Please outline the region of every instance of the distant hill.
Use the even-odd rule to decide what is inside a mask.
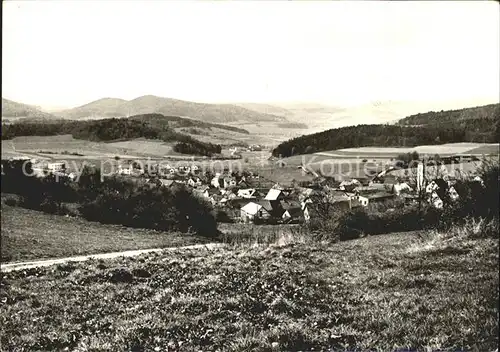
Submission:
[[[489,120],[490,124],[491,121],[500,118],[500,104],[489,104],[489,105],[453,110],[430,111],[425,113],[420,113],[408,116],[398,121],[399,125],[441,125],[453,123],[454,124],[461,123],[467,120]]]
[[[451,126],[462,129],[466,131],[466,142],[477,142],[498,141],[500,131],[499,127],[500,121],[500,104],[489,104],[489,105],[453,110],[429,111],[429,112],[412,115],[400,120],[397,124],[405,126],[423,126],[437,128]]]
[[[283,142],[273,150],[273,155],[286,157],[299,154],[304,154],[338,149],[371,146],[387,147],[429,145],[437,145],[447,143],[469,142],[482,143],[500,143],[500,104],[491,104],[485,106],[455,110],[423,113],[409,116],[401,120],[396,124],[360,125],[338,128],[299,137]]]
[[[286,117],[291,116],[293,113],[289,110],[279,106],[261,103],[237,103],[234,105],[237,105],[246,109],[252,110],[258,112],[267,114],[271,114]]]
[[[16,120],[21,118],[40,119],[55,119],[56,117],[52,114],[41,111],[38,107],[17,102],[8,99],[2,98],[2,120],[7,119],[11,121]]]
[[[129,101],[112,98],[106,98],[95,101],[76,108],[60,111],[58,114],[65,118],[74,119],[100,118],[111,117],[119,117],[143,114],[156,113],[173,116],[188,117],[207,122],[224,123],[239,121],[286,121],[285,117],[255,111],[244,108],[240,106],[229,104],[206,104],[160,97],[150,95],[146,95]]]
[[[165,116],[160,114],[151,114],[136,115],[128,118],[131,119],[140,121],[145,122],[155,127],[168,127],[172,129],[179,128],[191,127],[196,128],[205,128],[209,129],[214,128],[245,134],[250,134],[247,130],[237,127],[219,124],[205,122],[194,119],[183,118],[176,116]]]
[[[174,149],[178,148],[179,152],[187,154],[206,155],[208,156],[221,153],[221,146],[212,143],[202,142],[182,133],[177,132],[167,123],[162,123],[162,115],[154,114],[149,115],[135,116],[128,118],[112,118],[96,120],[66,120],[60,123],[47,123],[45,122],[2,124],[2,140],[7,140],[22,136],[54,136],[71,134],[74,138],[79,139],[103,142],[141,138],[160,140],[167,142],[176,142]]]

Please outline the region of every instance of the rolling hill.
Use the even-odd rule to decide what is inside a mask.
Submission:
[[[193,118],[206,122],[225,123],[239,121],[286,121],[286,117],[250,110],[237,105],[227,104],[206,104],[160,97],[149,95],[145,95],[129,101],[115,98],[105,98],[71,109],[60,111],[59,115],[71,119],[105,118],[106,117],[119,117],[143,114],[156,113],[167,115]]]
[[[399,120],[398,124],[403,125],[433,125],[460,124],[468,120],[484,120],[491,125],[493,121],[500,119],[500,104],[490,104],[488,105],[454,110],[440,111],[431,111],[423,113],[414,114]]]
[[[500,104],[492,104],[479,107],[419,114],[413,115],[401,120],[396,124],[379,124],[369,125],[365,124],[332,129],[291,139],[278,145],[273,151],[274,156],[289,156],[347,148],[351,148],[371,146],[378,147],[396,147],[405,146],[410,147],[420,145],[437,145],[447,143],[471,142],[476,143],[499,143]]]
[[[22,118],[37,119],[55,119],[56,117],[52,114],[41,111],[38,107],[17,102],[8,99],[2,98],[2,120],[6,119],[11,120],[17,120]]]

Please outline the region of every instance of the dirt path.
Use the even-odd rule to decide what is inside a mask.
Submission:
[[[120,252],[116,252],[69,257],[25,262],[8,263],[0,265],[0,271],[5,272],[28,269],[38,267],[42,267],[60,264],[68,262],[78,262],[85,261],[92,258],[97,259],[109,259],[121,257],[126,257],[137,256],[141,254],[156,252],[177,250],[178,249],[204,249],[211,250],[222,247],[224,244],[216,243],[211,243],[207,244],[200,244],[181,247],[158,248],[154,249],[133,250]]]

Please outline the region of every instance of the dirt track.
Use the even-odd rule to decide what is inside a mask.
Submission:
[[[154,252],[169,251],[180,249],[203,249],[212,250],[224,245],[217,243],[210,243],[208,244],[200,244],[181,247],[160,248],[152,249],[134,250],[119,252],[104,253],[70,257],[50,259],[37,261],[21,262],[1,264],[0,267],[2,272],[7,272],[11,271],[28,269],[38,267],[42,267],[60,264],[68,262],[78,262],[85,261],[92,258],[97,259],[109,259],[123,257],[137,256],[142,254]]]

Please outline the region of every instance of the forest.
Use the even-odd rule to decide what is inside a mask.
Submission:
[[[473,142],[484,143],[499,142],[500,126],[500,104],[492,104],[483,106],[456,110],[440,111],[437,112],[433,111],[411,115],[399,121],[398,124],[405,126],[423,126],[435,128],[443,128],[451,125],[456,128],[460,128],[466,130],[465,142]]]
[[[166,116],[161,114],[153,113],[149,114],[138,115],[130,117],[130,119],[149,123],[151,125],[157,127],[163,127],[167,123],[170,128],[180,128],[189,127],[204,128],[208,129],[217,128],[221,129],[245,134],[250,134],[247,130],[237,127],[213,123],[210,123],[198,120],[179,117],[177,116]]]
[[[500,104],[492,104],[479,107],[456,110],[423,113],[409,116],[399,121],[397,125],[361,125],[338,128],[299,137],[286,141],[277,146],[273,151],[274,156],[288,157],[294,155],[311,153],[338,149],[374,146],[387,147],[411,147],[421,145],[435,145],[449,143],[469,142],[480,143],[500,143]]]
[[[391,125],[358,125],[333,129],[309,135],[294,138],[284,142],[277,146],[273,151],[273,156],[277,156],[288,157],[293,155],[310,153],[347,148],[352,148],[370,146],[382,146],[386,147],[397,146],[402,146],[411,147],[421,145],[430,145],[460,142],[465,142],[467,134],[465,129],[455,128],[444,128],[410,127]]]
[[[215,153],[220,153],[220,146],[214,144],[201,142],[189,136],[175,131],[166,124],[152,123],[148,122],[148,115],[139,115],[128,119],[120,119],[114,118],[98,120],[71,121],[61,121],[58,123],[24,123],[2,124],[2,140],[8,140],[20,136],[47,136],[71,134],[74,138],[99,142],[139,138],[158,139],[167,142],[179,142],[189,147],[180,148],[177,152],[209,156]]]

